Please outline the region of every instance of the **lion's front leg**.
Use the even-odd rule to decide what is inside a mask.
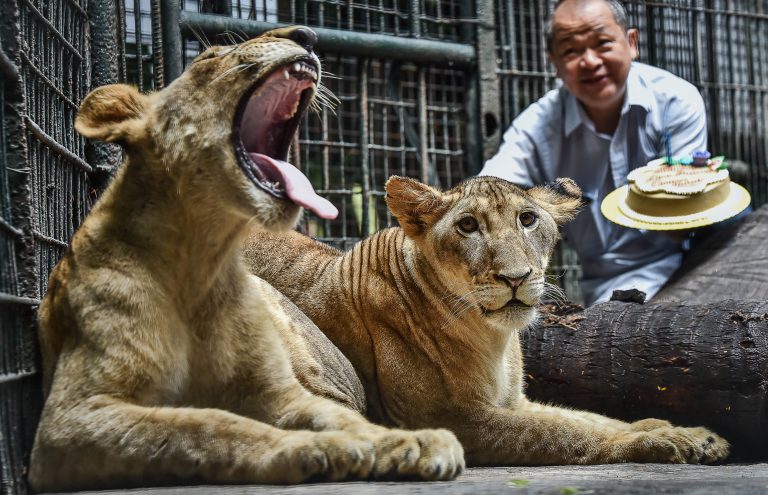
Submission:
[[[369,422],[358,410],[364,409],[365,397],[354,371],[341,353],[322,335],[322,340],[302,326],[302,319],[286,311],[296,307],[283,302],[271,305],[270,326],[285,343],[287,357],[281,360],[276,354],[251,364],[265,368],[253,370],[258,376],[270,372],[273,377],[279,376],[280,387],[273,388],[244,406],[243,413],[249,416],[270,418],[269,422],[285,429],[304,429],[316,431],[341,431],[373,444],[375,453],[372,476],[378,478],[409,476],[429,480],[446,480],[456,477],[464,468],[463,449],[453,433],[446,430],[429,430],[409,431],[390,429]],[[276,291],[264,288],[261,281],[255,280],[264,295],[264,304],[269,304]],[[335,360],[311,351],[317,348],[322,342],[326,352],[334,351],[339,353]],[[291,363],[290,369],[280,364]],[[322,390],[322,396],[316,395],[318,390]],[[301,373],[310,374],[302,378]]]
[[[317,477],[325,479],[366,478],[371,470],[374,454],[371,442],[338,432],[287,431],[218,409],[207,409],[140,406],[114,396],[103,395],[87,398],[74,407],[54,399],[47,404],[42,417],[33,451],[29,479],[35,491],[55,491],[200,481],[211,483],[294,483]]]
[[[410,431],[387,428],[371,423],[358,413],[328,399],[312,395],[302,390],[295,390],[291,393],[283,393],[283,410],[276,423],[280,427],[290,429],[300,428],[321,431],[344,431],[359,439],[372,442],[375,452],[375,460],[372,472],[373,478],[382,478],[410,476],[428,480],[447,480],[452,479],[464,470],[464,459],[463,448],[452,432],[442,429],[429,429]]]
[[[660,420],[638,423],[636,428],[629,424],[595,414],[532,403],[523,403],[516,409],[488,408],[473,412],[469,421],[456,425],[454,431],[462,441],[469,465],[514,464],[548,465],[555,464],[596,464],[626,462],[706,463],[716,462],[728,456],[729,446],[725,440],[705,428],[691,428],[673,427]]]

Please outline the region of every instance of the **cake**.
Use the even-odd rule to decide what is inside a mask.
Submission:
[[[601,206],[604,215],[613,222],[626,226],[651,230],[672,230],[694,228],[722,221],[735,215],[747,207],[750,201],[749,193],[742,187],[730,181],[727,163],[722,156],[711,158],[710,152],[698,151],[691,155],[679,157],[666,157],[654,160],[641,167],[631,171],[628,176],[628,184],[610,193]]]
[[[730,178],[723,156],[707,160],[707,165],[697,166],[692,164],[681,164],[689,161],[684,157],[679,159],[660,158],[632,171],[628,176],[629,187],[626,203],[634,212],[654,216],[667,216],[674,212],[676,216],[693,214],[718,205],[728,197],[730,190]]]

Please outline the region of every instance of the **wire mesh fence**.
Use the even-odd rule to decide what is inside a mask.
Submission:
[[[39,411],[40,395],[34,320],[36,306],[45,290],[48,274],[65,250],[71,235],[91,206],[95,193],[90,186],[89,177],[92,168],[85,160],[85,141],[74,132],[74,119],[78,104],[90,87],[88,20],[84,3],[76,0],[19,0],[3,2],[0,25],[0,56],[3,68],[3,82],[0,91],[0,103],[3,125],[0,134],[0,247],[2,270],[0,277],[0,478],[3,492],[18,492],[24,490],[23,475]]]

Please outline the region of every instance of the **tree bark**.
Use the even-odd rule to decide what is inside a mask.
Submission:
[[[732,459],[768,459],[768,409],[766,388],[768,373],[768,303],[725,300],[704,305],[685,302],[666,302],[645,304],[614,302],[603,303],[563,318],[551,317],[525,335],[524,343],[529,396],[533,399],[592,411],[625,420],[655,417],[686,426],[707,426],[731,442],[733,449]]]
[[[719,228],[691,250],[679,271],[649,304],[607,302],[584,310],[576,306],[561,308],[545,316],[539,326],[528,332],[524,340],[529,396],[534,399],[594,411],[625,420],[657,417],[688,426],[700,425],[709,427],[729,440],[733,447],[733,459],[768,460],[768,257],[765,242],[768,237],[768,206],[725,228]]]

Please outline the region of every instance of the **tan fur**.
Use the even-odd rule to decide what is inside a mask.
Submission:
[[[525,191],[499,178],[473,178],[444,193],[412,180],[393,176],[386,185],[388,206],[402,227],[383,230],[342,253],[293,232],[272,234],[257,230],[252,233],[245,253],[251,269],[292,299],[351,360],[366,390],[369,416],[378,421],[402,427],[445,427],[453,431],[463,444],[469,465],[641,462],[713,462],[727,457],[729,443],[704,428],[675,428],[665,421],[650,419],[630,424],[591,413],[534,403],[525,398],[519,332],[536,319],[533,307],[503,308],[513,297],[535,307],[545,290],[545,268],[557,237],[557,224],[569,220],[579,207],[580,192],[574,182],[561,178],[554,187],[538,187]],[[468,216],[477,220],[478,231],[463,234],[460,227]],[[538,220],[528,228],[521,224],[532,212]]]
[[[269,285],[248,273],[238,247],[250,224],[281,230],[293,226],[301,210],[291,202],[276,199],[254,186],[237,165],[231,141],[233,116],[238,100],[252,84],[275,68],[309,53],[289,38],[292,30],[282,30],[233,47],[209,49],[164,91],[144,96],[129,86],[115,85],[97,89],[84,100],[75,126],[84,136],[122,143],[128,157],[115,179],[73,238],[70,249],[53,271],[39,314],[46,400],[31,457],[30,484],[37,491],[119,487],[180,482],[291,483],[311,479],[402,477],[450,479],[463,469],[462,449],[453,435],[446,430],[400,431],[373,425],[353,409],[364,410],[362,388],[348,362],[296,308]]]

